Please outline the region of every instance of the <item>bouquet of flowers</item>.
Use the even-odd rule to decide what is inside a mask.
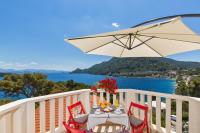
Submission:
[[[92,86],[91,89],[92,91],[96,93],[97,91],[97,89],[101,89],[106,90],[104,91],[112,94],[116,94],[116,93],[118,89],[117,83],[115,79],[113,78],[105,78],[107,79],[100,80],[97,84],[96,86]]]

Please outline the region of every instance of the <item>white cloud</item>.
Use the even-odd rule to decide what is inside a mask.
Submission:
[[[38,65],[38,63],[33,61],[29,63],[31,64],[29,65]]]
[[[0,61],[0,68],[7,69],[21,69],[36,68],[38,65],[38,63],[33,61],[29,63],[25,63],[15,62],[6,62]]]
[[[120,25],[118,23],[114,22],[113,21],[112,26],[118,28]]]
[[[13,64],[11,63],[3,63],[0,65],[4,68],[9,68],[13,66]]]

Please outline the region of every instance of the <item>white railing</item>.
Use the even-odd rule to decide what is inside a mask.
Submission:
[[[90,104],[93,100],[93,104],[97,104],[98,100],[106,100],[112,103],[118,98],[120,104],[127,110],[131,101],[142,104],[148,105],[149,109],[149,121],[151,128],[160,132],[173,132],[171,124],[175,124],[175,131],[178,133],[182,133],[182,108],[183,102],[187,102],[189,105],[189,133],[199,133],[200,129],[199,122],[200,124],[200,119],[199,115],[200,109],[200,100],[197,98],[182,96],[167,94],[145,91],[129,89],[120,89],[117,95],[114,95],[100,91],[96,94],[92,94],[89,89],[75,91],[62,93],[49,95],[20,100],[1,106],[0,107],[0,133],[43,133],[47,132],[52,133],[60,133],[64,131],[64,128],[62,124],[63,120],[66,120],[68,116],[68,112],[65,108],[76,101],[82,101],[84,105],[87,112],[89,113],[91,105]],[[176,104],[175,108],[176,112],[176,121],[173,123],[171,123],[171,109],[172,100],[174,100]],[[165,124],[162,128],[161,121],[162,123],[161,116],[162,112],[161,111],[161,103],[162,101],[166,103],[166,108],[164,112],[165,118]],[[143,117],[143,113],[135,109],[134,114],[141,118]],[[153,110],[152,105],[152,100],[156,100],[156,108],[157,109]],[[153,118],[157,121],[153,124]],[[155,115],[154,116],[153,111],[155,111]]]
[[[188,116],[189,120],[188,125],[189,123],[189,132],[192,133],[199,133],[200,129],[200,126],[198,126],[199,121],[200,123],[200,118],[198,114],[200,110],[200,99],[191,97],[175,95],[176,94],[167,94],[154,92],[137,90],[131,89],[122,89],[117,92],[119,93],[115,95],[103,92],[104,91],[100,91],[96,94],[93,94],[93,99],[94,103],[92,104],[97,104],[97,97],[96,99],[97,95],[101,101],[104,100],[114,103],[115,99],[119,99],[121,106],[122,104],[127,111],[131,101],[141,104],[146,105],[149,107],[148,118],[151,129],[156,131],[169,133],[172,132],[182,133],[183,131],[182,110],[183,112],[182,108],[183,102],[187,104],[183,104],[189,107],[189,112],[188,110],[189,115]],[[134,109],[134,114],[140,118],[144,117],[142,112],[139,111],[141,110]],[[152,117],[153,111],[152,104],[153,98],[156,102],[155,112],[155,116],[153,116]],[[172,113],[171,110],[175,110],[176,114],[176,121],[172,121],[171,118]],[[166,110],[165,108],[162,114],[161,110],[161,102],[167,103],[166,104]],[[161,122],[162,122],[161,118],[161,114],[165,116],[164,124],[165,123],[164,127],[161,126]],[[172,108],[172,100],[174,100],[175,106],[176,107]],[[154,118],[156,122],[154,124],[152,118],[154,117]],[[176,129],[172,129],[172,126],[176,127],[174,128]],[[109,98],[112,97],[112,99]]]
[[[66,107],[70,105],[71,103],[75,103],[76,101],[81,100],[86,108],[89,109],[89,91],[91,90],[85,89],[87,90],[83,90],[68,92],[50,95],[37,97],[26,99],[16,101],[3,106],[0,106],[0,133],[37,133],[35,132],[43,133],[47,132],[52,133],[59,133],[64,131],[64,128],[62,123],[64,119],[67,119],[67,115]],[[36,112],[38,108],[39,110],[40,111]],[[57,125],[56,122],[56,116],[57,118]],[[57,109],[57,114],[56,111],[56,107]],[[47,118],[44,117],[48,117],[48,121]],[[38,114],[37,116],[35,115]]]

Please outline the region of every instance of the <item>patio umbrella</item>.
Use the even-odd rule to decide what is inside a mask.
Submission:
[[[106,55],[116,57],[163,57],[178,53],[195,50],[200,49],[200,36],[195,33],[187,26],[183,23],[181,17],[177,17],[175,18],[157,23],[141,26],[136,27],[123,30],[93,35],[69,39],[65,39],[65,41],[70,43],[84,52],[88,54]]]

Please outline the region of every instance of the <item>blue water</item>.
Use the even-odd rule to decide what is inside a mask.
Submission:
[[[136,89],[146,90],[159,92],[166,93],[174,93],[176,84],[175,80],[168,79],[150,78],[144,78],[126,77],[114,77],[118,80],[117,81],[119,88]],[[53,73],[55,74],[48,74],[48,78],[49,80],[58,81],[70,80],[71,79],[77,82],[79,82],[84,83],[89,85],[93,85],[99,81],[100,80],[105,78],[107,76],[101,75],[82,74],[77,74],[63,73],[57,74]]]
[[[126,77],[115,77],[117,81],[119,88],[130,89],[136,89],[152,91],[164,93],[174,93],[176,84],[175,80],[167,79],[149,78],[144,78]],[[77,82],[84,83],[90,85],[94,85],[100,80],[105,78],[107,76],[101,75],[82,74],[60,73],[49,73],[51,74],[46,74],[48,75],[48,79],[54,81],[60,81],[73,80]],[[0,99],[2,99],[6,97],[4,93],[5,92],[0,91]],[[13,98],[16,99],[18,99],[18,97]],[[0,79],[1,81],[1,77]]]

